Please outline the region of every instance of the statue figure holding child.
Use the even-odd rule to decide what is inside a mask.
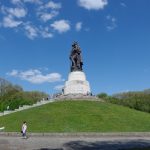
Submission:
[[[71,64],[71,72],[76,71],[82,71],[83,69],[82,70],[83,62],[82,61],[81,50],[77,42],[75,42],[72,44],[72,48],[70,56]]]

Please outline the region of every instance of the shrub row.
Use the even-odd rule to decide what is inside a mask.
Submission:
[[[141,91],[139,92],[129,92],[116,94],[112,96],[108,96],[106,93],[102,93],[97,95],[99,98],[103,98],[105,101],[115,104],[126,106],[130,108],[146,112],[150,113],[150,92]],[[147,89],[146,91],[148,91]]]

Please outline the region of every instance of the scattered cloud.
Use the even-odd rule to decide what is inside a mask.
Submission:
[[[59,11],[57,10],[61,9],[62,5],[61,7],[61,3],[57,3],[52,1],[50,1],[47,3],[42,5],[37,9],[38,11],[37,12],[37,16],[39,16],[41,20],[44,20],[42,21],[47,22],[49,20],[50,20],[55,17],[59,14]]]
[[[82,22],[77,22],[75,27],[76,29],[76,31],[80,31],[82,28]]]
[[[33,39],[37,37],[38,35],[38,29],[35,27],[29,24],[25,25],[24,29],[25,29],[27,37],[31,39]]]
[[[89,26],[88,28],[87,26],[84,30],[87,32],[91,31],[90,30]]]
[[[39,15],[41,20],[45,22],[48,22],[46,21],[50,20],[58,15],[60,13],[57,11],[52,11],[48,13],[46,12],[42,12],[37,14]]]
[[[114,17],[110,15],[109,15],[107,16],[106,17],[107,22],[108,20],[108,26],[107,24],[106,28],[108,31],[114,30],[117,26],[117,19]]]
[[[20,4],[21,2],[21,0],[12,0],[10,1],[14,4]]]
[[[60,9],[62,8],[62,3],[57,1],[57,2],[53,0],[45,0],[47,1],[39,0],[9,0],[11,1],[6,4],[7,3],[1,3],[0,8],[1,17],[0,20],[0,27],[9,28],[11,28],[16,31],[16,28],[18,29],[17,31],[23,31],[26,36],[30,39],[32,40],[36,38],[52,38],[56,32],[53,31],[56,31],[61,34],[70,30],[71,28],[71,24],[70,20],[65,19],[61,18],[60,19],[56,18],[60,13]],[[100,10],[106,8],[104,7],[108,5],[108,0],[77,0],[79,6],[89,10]],[[107,26],[107,30],[112,30],[117,26],[116,24],[116,20],[114,17],[110,18],[108,17],[109,24]],[[83,29],[82,28],[83,23],[78,21],[75,25],[74,23],[75,29],[77,32]],[[89,29],[84,29],[85,31],[89,31]],[[121,5],[125,5],[122,1]],[[30,8],[30,10],[28,6],[32,6]]]
[[[40,67],[39,70],[48,71],[50,69],[47,67]]]
[[[62,8],[61,7],[61,3],[56,3],[52,1],[48,2],[44,7],[45,8],[58,9]]]
[[[52,38],[53,36],[53,35],[49,30],[47,26],[46,28],[45,28],[40,31],[42,37],[45,38]]]
[[[27,13],[27,11],[23,8],[10,8],[3,6],[1,6],[0,9],[1,12],[4,16],[0,24],[2,24],[0,25],[6,28],[15,28],[22,24],[24,22],[20,20],[20,18],[25,17]]]
[[[22,5],[24,3],[31,3],[38,4],[42,4],[42,1],[40,0],[11,0],[11,3],[17,5]]]
[[[91,10],[97,10],[104,9],[104,8],[108,3],[108,1],[106,0],[78,0],[78,5],[86,9]]]
[[[53,37],[53,34],[48,30],[51,30],[47,27],[43,28],[43,27],[36,28],[38,27],[32,25],[31,23],[26,23],[28,24],[24,24],[24,27],[25,33],[29,39],[33,39],[32,40],[36,38],[36,37],[51,38]]]
[[[42,4],[42,1],[40,0],[22,0],[25,2],[38,4]]]
[[[42,74],[42,72],[40,70],[36,69],[29,69],[31,70],[23,71],[13,70],[10,72],[6,74],[13,77],[16,77],[22,80],[24,80],[34,84],[40,84],[48,82],[54,82],[63,81],[62,76],[61,78],[61,74],[57,73],[53,73],[45,74],[46,75]]]
[[[53,23],[51,25],[52,28],[60,33],[67,32],[69,29],[70,31],[70,25],[69,21],[65,20],[58,20],[60,21],[56,21]]]
[[[2,26],[6,28],[9,27],[7,28],[11,28],[18,27],[21,23],[22,25],[22,21],[15,20],[12,16],[7,16],[5,17],[4,17],[2,22],[1,23]]]
[[[123,7],[127,7],[127,5],[123,2],[122,2],[119,4]]]
[[[28,11],[23,8],[11,8],[3,7],[2,6],[3,12],[8,13],[9,17],[11,15],[13,17],[21,18],[26,16],[27,12]]]
[[[62,4],[54,1],[55,0],[49,0],[45,1],[39,0],[10,0],[10,2],[8,4],[10,3],[12,5],[1,4],[0,7],[0,12],[2,15],[1,19],[0,20],[0,27],[11,28],[16,30],[17,27],[19,27],[18,30],[24,31],[25,35],[30,39],[41,38],[52,38],[53,36],[53,31],[56,30],[60,33],[62,33],[68,31],[70,28],[69,21],[63,20],[57,21],[51,20],[54,19],[59,14],[59,10],[62,8]],[[35,18],[32,17],[30,13],[31,9],[28,9],[27,4],[34,8],[32,11],[33,15]]]
[[[9,73],[6,74],[12,76],[17,76],[18,72],[18,70],[13,70]]]
[[[64,87],[64,85],[58,85],[54,87],[54,89],[59,91],[63,89]]]

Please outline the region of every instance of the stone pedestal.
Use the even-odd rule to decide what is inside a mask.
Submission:
[[[68,81],[65,82],[64,91],[64,95],[73,94],[81,94],[86,95],[91,93],[89,82],[86,79],[85,73],[81,71],[73,71],[75,72],[71,72],[68,77]]]

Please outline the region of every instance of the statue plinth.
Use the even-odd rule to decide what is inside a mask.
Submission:
[[[86,79],[85,73],[81,71],[72,71],[74,72],[70,72],[68,77],[68,81],[65,82],[64,91],[64,95],[73,94],[81,94],[86,95],[91,93],[89,82]]]
[[[70,56],[71,64],[70,69],[71,67],[71,72],[70,72],[68,77],[68,81],[65,82],[65,85],[63,89],[63,94],[66,95],[74,95],[79,96],[77,95],[82,95],[86,96],[91,94],[90,86],[88,81],[86,79],[85,73],[83,71],[83,67],[82,69],[83,63],[81,55],[81,50],[77,42],[75,42],[72,44],[72,48]]]

